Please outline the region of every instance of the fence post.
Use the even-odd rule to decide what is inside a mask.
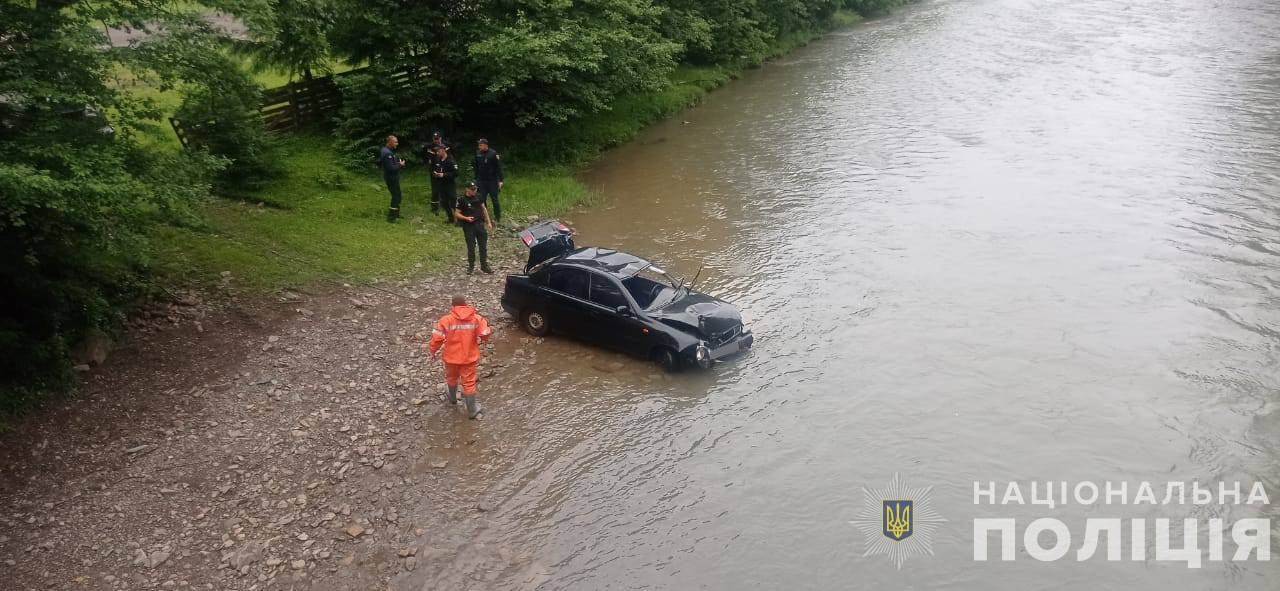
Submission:
[[[292,114],[292,128],[295,130],[299,128],[300,124],[301,109],[299,103],[297,87],[297,82],[291,80],[288,84],[290,95],[289,101]]]
[[[173,117],[169,117],[169,121],[181,145],[184,150],[189,149],[188,143],[183,126],[180,120]]]

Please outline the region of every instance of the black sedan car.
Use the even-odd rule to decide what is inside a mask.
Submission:
[[[733,305],[697,291],[675,280],[647,260],[620,251],[596,247],[576,248],[570,230],[559,221],[549,221],[530,227],[519,234],[531,253],[524,273],[508,275],[501,305],[530,334],[541,337],[553,331],[598,345],[650,359],[672,372],[690,364],[708,368],[713,362],[750,348],[754,337],[744,325],[738,310]]]

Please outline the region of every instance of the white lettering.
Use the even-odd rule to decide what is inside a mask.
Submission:
[[[1234,490],[1228,491],[1225,482],[1219,482],[1219,489],[1218,504],[1227,504],[1225,499],[1229,495],[1234,498],[1233,504],[1240,504],[1241,497],[1240,484],[1238,481],[1234,483]]]
[[[1269,500],[1266,494],[1262,482],[1255,482],[1252,488],[1247,501],[1246,504],[1253,504],[1255,499],[1259,500],[1260,504],[1269,504]]]
[[[1165,518],[1156,518],[1156,543],[1155,560],[1160,561],[1184,560],[1190,569],[1198,569],[1201,565],[1201,554],[1198,548],[1197,520],[1193,518],[1184,519],[1183,543],[1184,547],[1180,549],[1170,548],[1170,520]]]
[[[1113,504],[1111,500],[1115,497],[1119,497],[1119,502],[1115,504],[1128,504],[1127,489],[1127,482],[1121,482],[1118,490],[1114,489],[1112,481],[1107,481],[1105,484],[1105,494],[1106,504]]]
[[[1178,504],[1185,504],[1185,483],[1181,482],[1171,482],[1166,484],[1166,493],[1165,497],[1162,501],[1162,504],[1169,504],[1172,497],[1172,492],[1175,485],[1178,489]]]
[[[1096,485],[1088,480],[1077,484],[1074,489],[1074,496],[1077,503],[1086,505],[1093,504],[1097,501],[1099,495],[1099,491]],[[1086,487],[1091,490],[1092,496],[1087,499],[1083,498],[1081,494],[1081,490]]]
[[[1143,481],[1140,485],[1137,493],[1134,499],[1134,504],[1140,504],[1145,500],[1152,505],[1156,504],[1156,499],[1149,482]]]
[[[1068,528],[1061,520],[1050,518],[1041,518],[1033,521],[1024,532],[1023,541],[1028,553],[1031,557],[1044,562],[1054,561],[1064,556],[1068,552],[1071,537]],[[1055,536],[1055,543],[1050,549],[1044,549],[1039,542],[1039,535],[1046,531],[1053,532]]]
[[[1251,549],[1255,549],[1257,560],[1262,561],[1269,561],[1270,549],[1270,519],[1260,518],[1248,518],[1236,521],[1232,527],[1232,540],[1238,547],[1232,559],[1236,561],[1247,560]],[[1245,531],[1251,531],[1252,535],[1246,535]]]
[[[979,518],[974,520],[974,527],[973,531],[974,561],[987,561],[987,549],[988,533],[993,530],[1001,531],[1001,561],[1014,561],[1015,527],[1015,520],[1010,518]]]
[[[995,504],[995,482],[989,482],[988,484],[990,488],[988,490],[984,490],[979,482],[975,481],[974,484],[974,505],[980,504],[980,500],[985,496],[988,500],[988,504]]]
[[[1016,482],[1010,482],[1003,498],[1001,504],[1010,504],[1012,499],[1016,499],[1016,504],[1025,504],[1023,497]]]
[[[1211,503],[1213,500],[1213,494],[1211,489],[1201,489],[1198,481],[1193,482],[1192,491],[1193,491],[1192,498],[1194,504],[1202,505]]]
[[[1051,482],[1044,482],[1045,498],[1039,500],[1037,492],[1038,489],[1037,484],[1034,480],[1031,484],[1031,504],[1036,505],[1044,505],[1051,509],[1055,507],[1055,503],[1052,495],[1053,489]]]
[[[1107,561],[1121,561],[1121,520],[1117,518],[1087,518],[1085,529],[1085,537],[1081,547],[1077,552],[1077,561],[1085,561],[1092,557],[1096,550],[1101,532],[1107,531]]]

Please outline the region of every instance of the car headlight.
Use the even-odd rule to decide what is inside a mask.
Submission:
[[[699,343],[695,351],[695,360],[703,368],[709,367],[711,360],[710,355],[710,351],[705,343]]]

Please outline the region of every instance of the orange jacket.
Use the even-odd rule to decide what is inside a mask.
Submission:
[[[449,313],[441,317],[433,331],[429,347],[430,352],[434,355],[443,347],[443,361],[452,364],[469,364],[477,362],[480,356],[479,342],[488,341],[490,330],[487,320],[468,304],[463,306],[454,306]]]

